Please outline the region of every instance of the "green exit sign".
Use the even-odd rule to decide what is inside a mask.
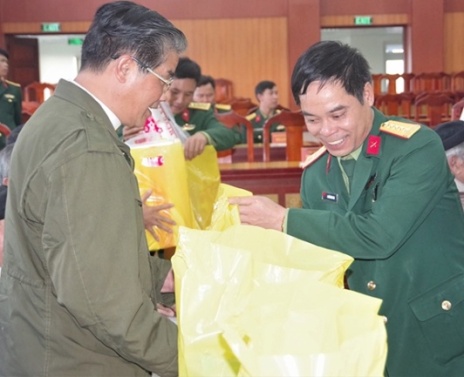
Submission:
[[[41,27],[42,32],[61,32],[61,24],[59,23],[43,23],[42,22]]]
[[[373,17],[371,16],[355,16],[354,19],[354,24],[357,25],[372,25],[373,21]]]
[[[68,38],[68,45],[82,45],[84,40],[83,38],[71,37],[73,38]]]

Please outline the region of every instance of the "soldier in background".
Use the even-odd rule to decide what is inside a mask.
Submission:
[[[1,48],[0,49],[0,122],[8,126],[12,130],[22,123],[22,94],[20,84],[6,80],[9,69],[9,55],[7,51]],[[6,139],[4,135],[1,135],[0,140],[0,150],[6,145]]]
[[[249,114],[247,118],[252,124],[255,130],[254,135],[254,143],[262,143],[263,131],[263,127],[268,118],[272,117],[280,112],[278,108],[279,101],[277,85],[274,82],[267,80],[258,83],[255,88],[255,95],[259,104],[257,109]],[[272,124],[271,127],[270,133],[275,132],[281,132],[285,130],[284,125]],[[246,137],[244,141],[246,143]]]
[[[216,89],[214,77],[207,75],[202,75],[198,83],[194,93],[193,100],[195,102],[207,103],[211,103],[212,107],[215,112],[220,113],[231,111],[232,109],[230,104],[215,104],[215,87]]]

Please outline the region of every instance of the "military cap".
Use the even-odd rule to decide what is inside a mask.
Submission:
[[[0,49],[0,55],[1,55],[5,56],[8,60],[9,59],[9,55],[7,51],[1,48]]]
[[[435,128],[435,132],[436,131],[440,137],[443,143],[444,149],[447,150],[452,148],[464,142],[464,121],[457,120],[443,123]]]

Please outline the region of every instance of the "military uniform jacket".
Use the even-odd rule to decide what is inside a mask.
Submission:
[[[0,376],[147,376],[147,369],[163,376],[177,376],[177,326],[155,311],[155,302],[170,265],[167,261],[149,257],[142,217],[142,205],[129,148],[119,140],[111,123],[100,105],[87,93],[75,85],[62,80],[51,98],[39,108],[29,120],[14,148],[8,190],[4,264],[0,280]]]
[[[251,123],[254,129],[254,143],[263,143],[263,129],[265,122],[266,124],[267,119],[281,112],[277,110],[272,114],[268,117],[265,117],[258,108],[257,110],[246,116],[246,117]],[[278,123],[271,124],[270,133],[276,132],[283,131],[284,127],[279,125]],[[246,130],[243,131],[242,137],[242,141],[246,144]]]
[[[374,124],[355,166],[350,196],[346,190],[337,159],[326,153],[304,171],[301,184],[302,209],[289,209],[287,221],[287,230],[289,234],[312,243],[348,254],[356,258],[347,273],[349,288],[383,300],[380,314],[387,317],[388,350],[387,371],[389,376],[462,376],[464,366],[464,217],[457,190],[447,164],[441,141],[434,131],[424,126],[408,140],[379,131],[381,124],[389,119],[375,109]]]
[[[7,125],[10,129],[14,129],[14,128],[22,123],[22,98],[21,89],[20,85],[9,81],[1,82],[0,80],[0,123]]]
[[[182,113],[175,115],[175,121],[180,126],[191,135],[192,135],[198,132],[204,132],[206,135],[209,141],[217,151],[227,150],[233,147],[240,142],[240,134],[238,130],[228,128],[218,121],[215,117],[214,112],[210,104],[204,103],[193,103],[185,110]]]

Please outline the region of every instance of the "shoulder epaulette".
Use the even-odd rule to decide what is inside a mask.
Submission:
[[[216,109],[226,111],[230,111],[232,108],[230,104],[217,104],[215,105]]]
[[[310,155],[304,160],[306,161],[301,162],[299,166],[303,169],[307,168],[307,167],[312,165],[315,162],[322,156],[324,155],[327,150],[325,146],[320,147],[317,151]]]
[[[380,131],[396,136],[400,138],[407,139],[411,138],[421,127],[418,123],[411,123],[403,122],[395,120],[390,120],[383,123],[380,127]]]
[[[21,85],[18,83],[7,80],[5,80],[5,82],[14,86],[20,87]]]
[[[245,118],[250,121],[254,119],[256,117],[256,113],[251,113],[253,114],[246,115],[246,116]]]
[[[188,107],[189,109],[202,110],[206,111],[210,109],[211,107],[211,103],[203,102],[191,102]]]

